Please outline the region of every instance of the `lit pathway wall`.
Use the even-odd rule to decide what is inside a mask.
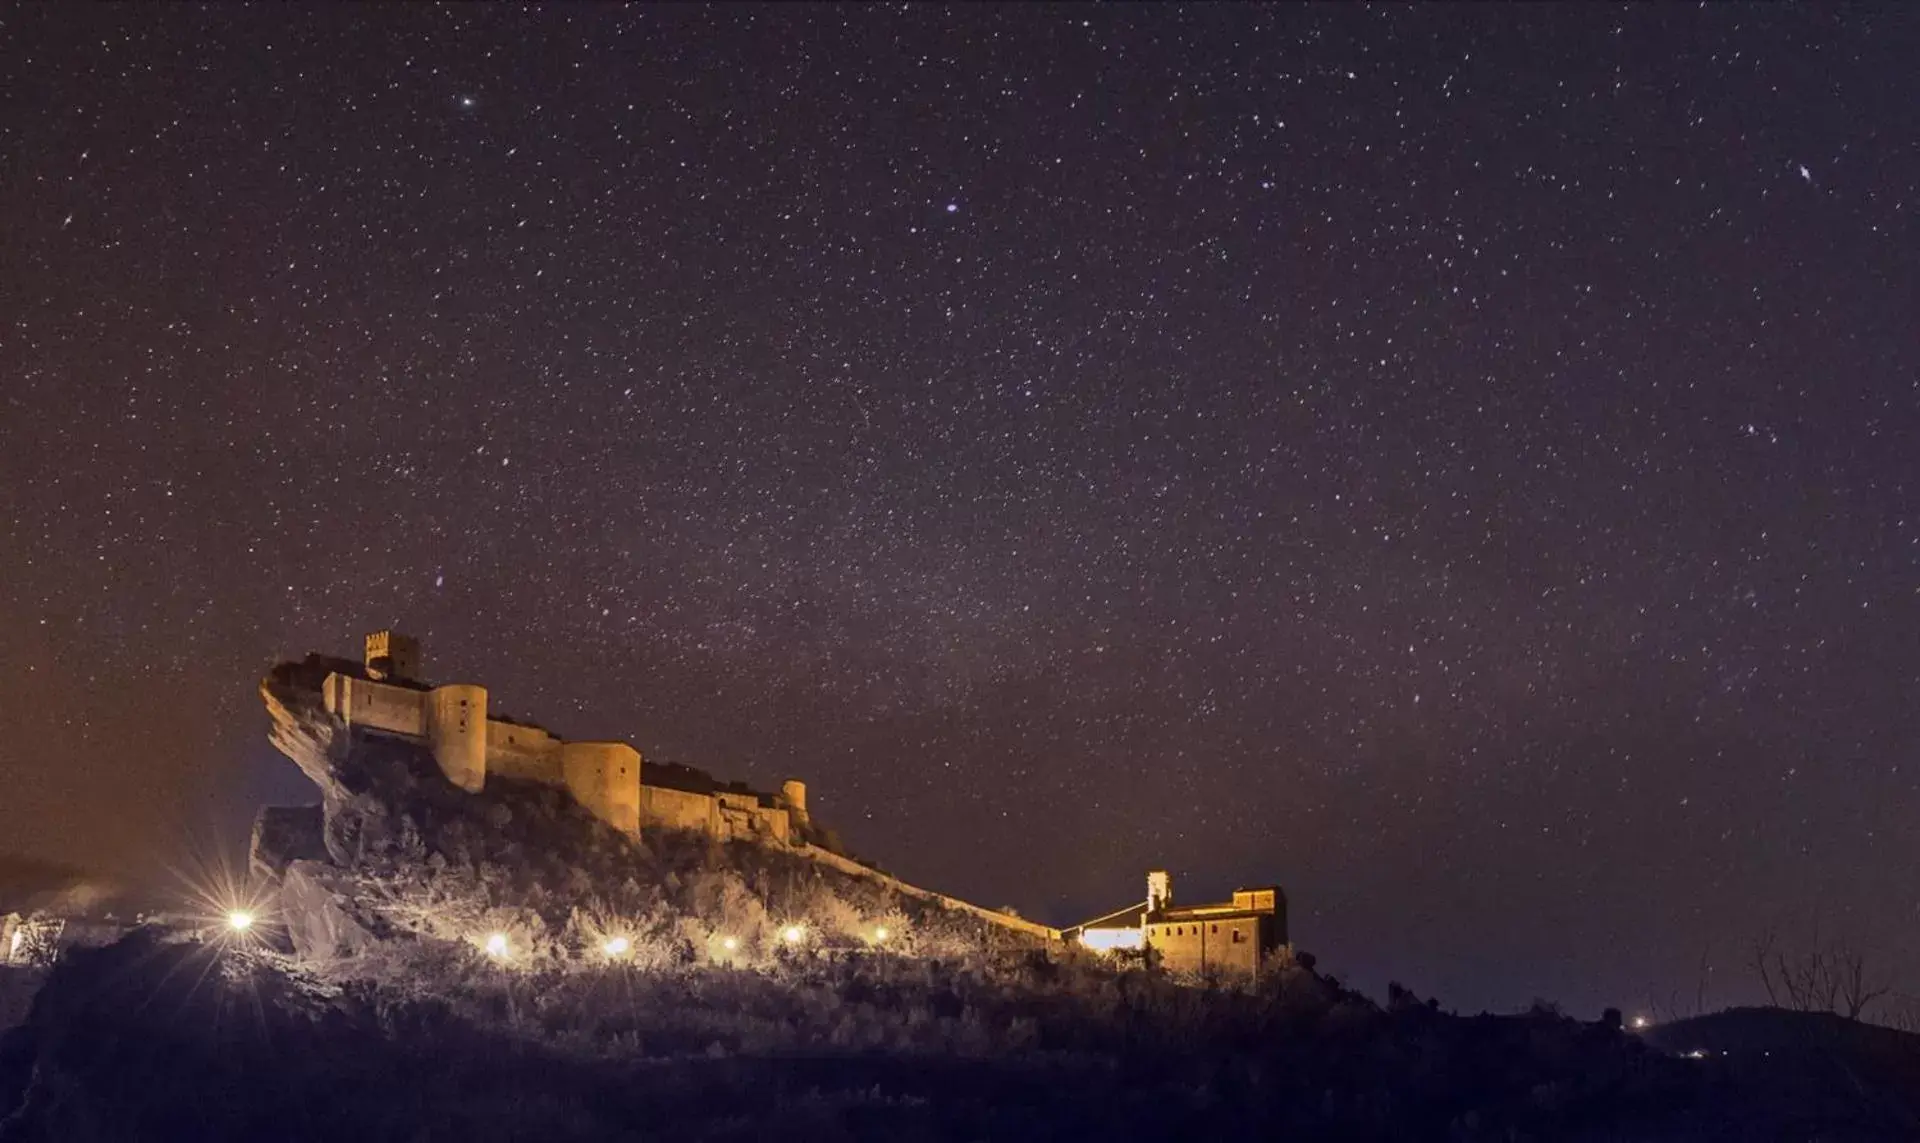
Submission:
[[[965,912],[996,926],[1042,940],[1058,942],[1063,939],[1059,929],[993,910],[912,885],[853,860],[812,845],[803,845],[795,848],[804,856],[849,874],[878,880],[898,892],[932,901],[949,909]]]

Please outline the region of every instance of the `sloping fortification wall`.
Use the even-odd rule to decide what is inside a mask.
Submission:
[[[846,873],[878,880],[898,892],[932,901],[949,909],[967,913],[994,925],[1044,941],[1057,942],[1063,939],[1061,930],[1009,914],[987,909],[962,900],[912,885],[846,857],[812,845],[802,845],[794,848],[803,856]]]

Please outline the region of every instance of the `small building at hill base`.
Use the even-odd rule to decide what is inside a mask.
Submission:
[[[1228,901],[1198,905],[1174,906],[1170,874],[1157,870],[1149,874],[1147,899],[1064,930],[1064,935],[1095,951],[1137,950],[1146,952],[1168,971],[1242,978],[1256,976],[1288,950],[1288,940],[1285,895],[1278,886],[1236,889]]]

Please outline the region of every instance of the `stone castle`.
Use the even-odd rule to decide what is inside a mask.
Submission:
[[[651,765],[627,742],[567,741],[532,723],[490,714],[487,688],[469,683],[430,685],[422,680],[421,647],[413,638],[386,629],[367,635],[361,661],[312,655],[299,664],[284,664],[262,683],[262,694],[279,728],[275,742],[298,763],[302,753],[281,736],[296,722],[285,687],[299,693],[297,704],[344,731],[399,739],[424,748],[450,784],[471,794],[483,790],[490,776],[532,782],[563,789],[586,811],[624,834],[636,835],[644,828],[664,828],[776,846],[853,875],[878,879],[898,891],[978,916],[1004,929],[1048,943],[1069,942],[1100,953],[1143,955],[1171,971],[1250,978],[1289,953],[1285,894],[1276,886],[1236,890],[1228,902],[1174,906],[1169,873],[1149,873],[1145,900],[1063,930],[910,885],[838,852],[812,822],[804,783],[788,779],[778,793],[757,792],[739,783],[725,784],[692,767]],[[255,841],[292,820],[269,808],[256,825]],[[300,828],[317,833],[317,820]]]
[[[421,648],[416,639],[384,629],[366,636],[363,663],[329,662],[320,686],[322,707],[345,727],[405,739],[428,747],[441,771],[453,785],[473,793],[483,788],[490,774],[565,788],[582,807],[615,828],[632,835],[648,825],[702,832],[722,841],[741,837],[785,846],[806,842],[812,834],[803,782],[787,780],[778,794],[757,793],[741,786],[722,786],[703,773],[683,767],[645,767],[654,781],[643,781],[643,759],[636,749],[624,742],[566,741],[533,724],[489,715],[486,687],[464,683],[430,686],[421,681]]]

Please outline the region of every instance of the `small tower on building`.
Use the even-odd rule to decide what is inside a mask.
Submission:
[[[1150,914],[1157,914],[1169,908],[1172,902],[1171,879],[1169,871],[1153,871],[1148,874],[1146,912]]]
[[[420,681],[421,654],[418,639],[384,629],[368,634],[365,639],[365,667],[369,678],[381,681]]]

